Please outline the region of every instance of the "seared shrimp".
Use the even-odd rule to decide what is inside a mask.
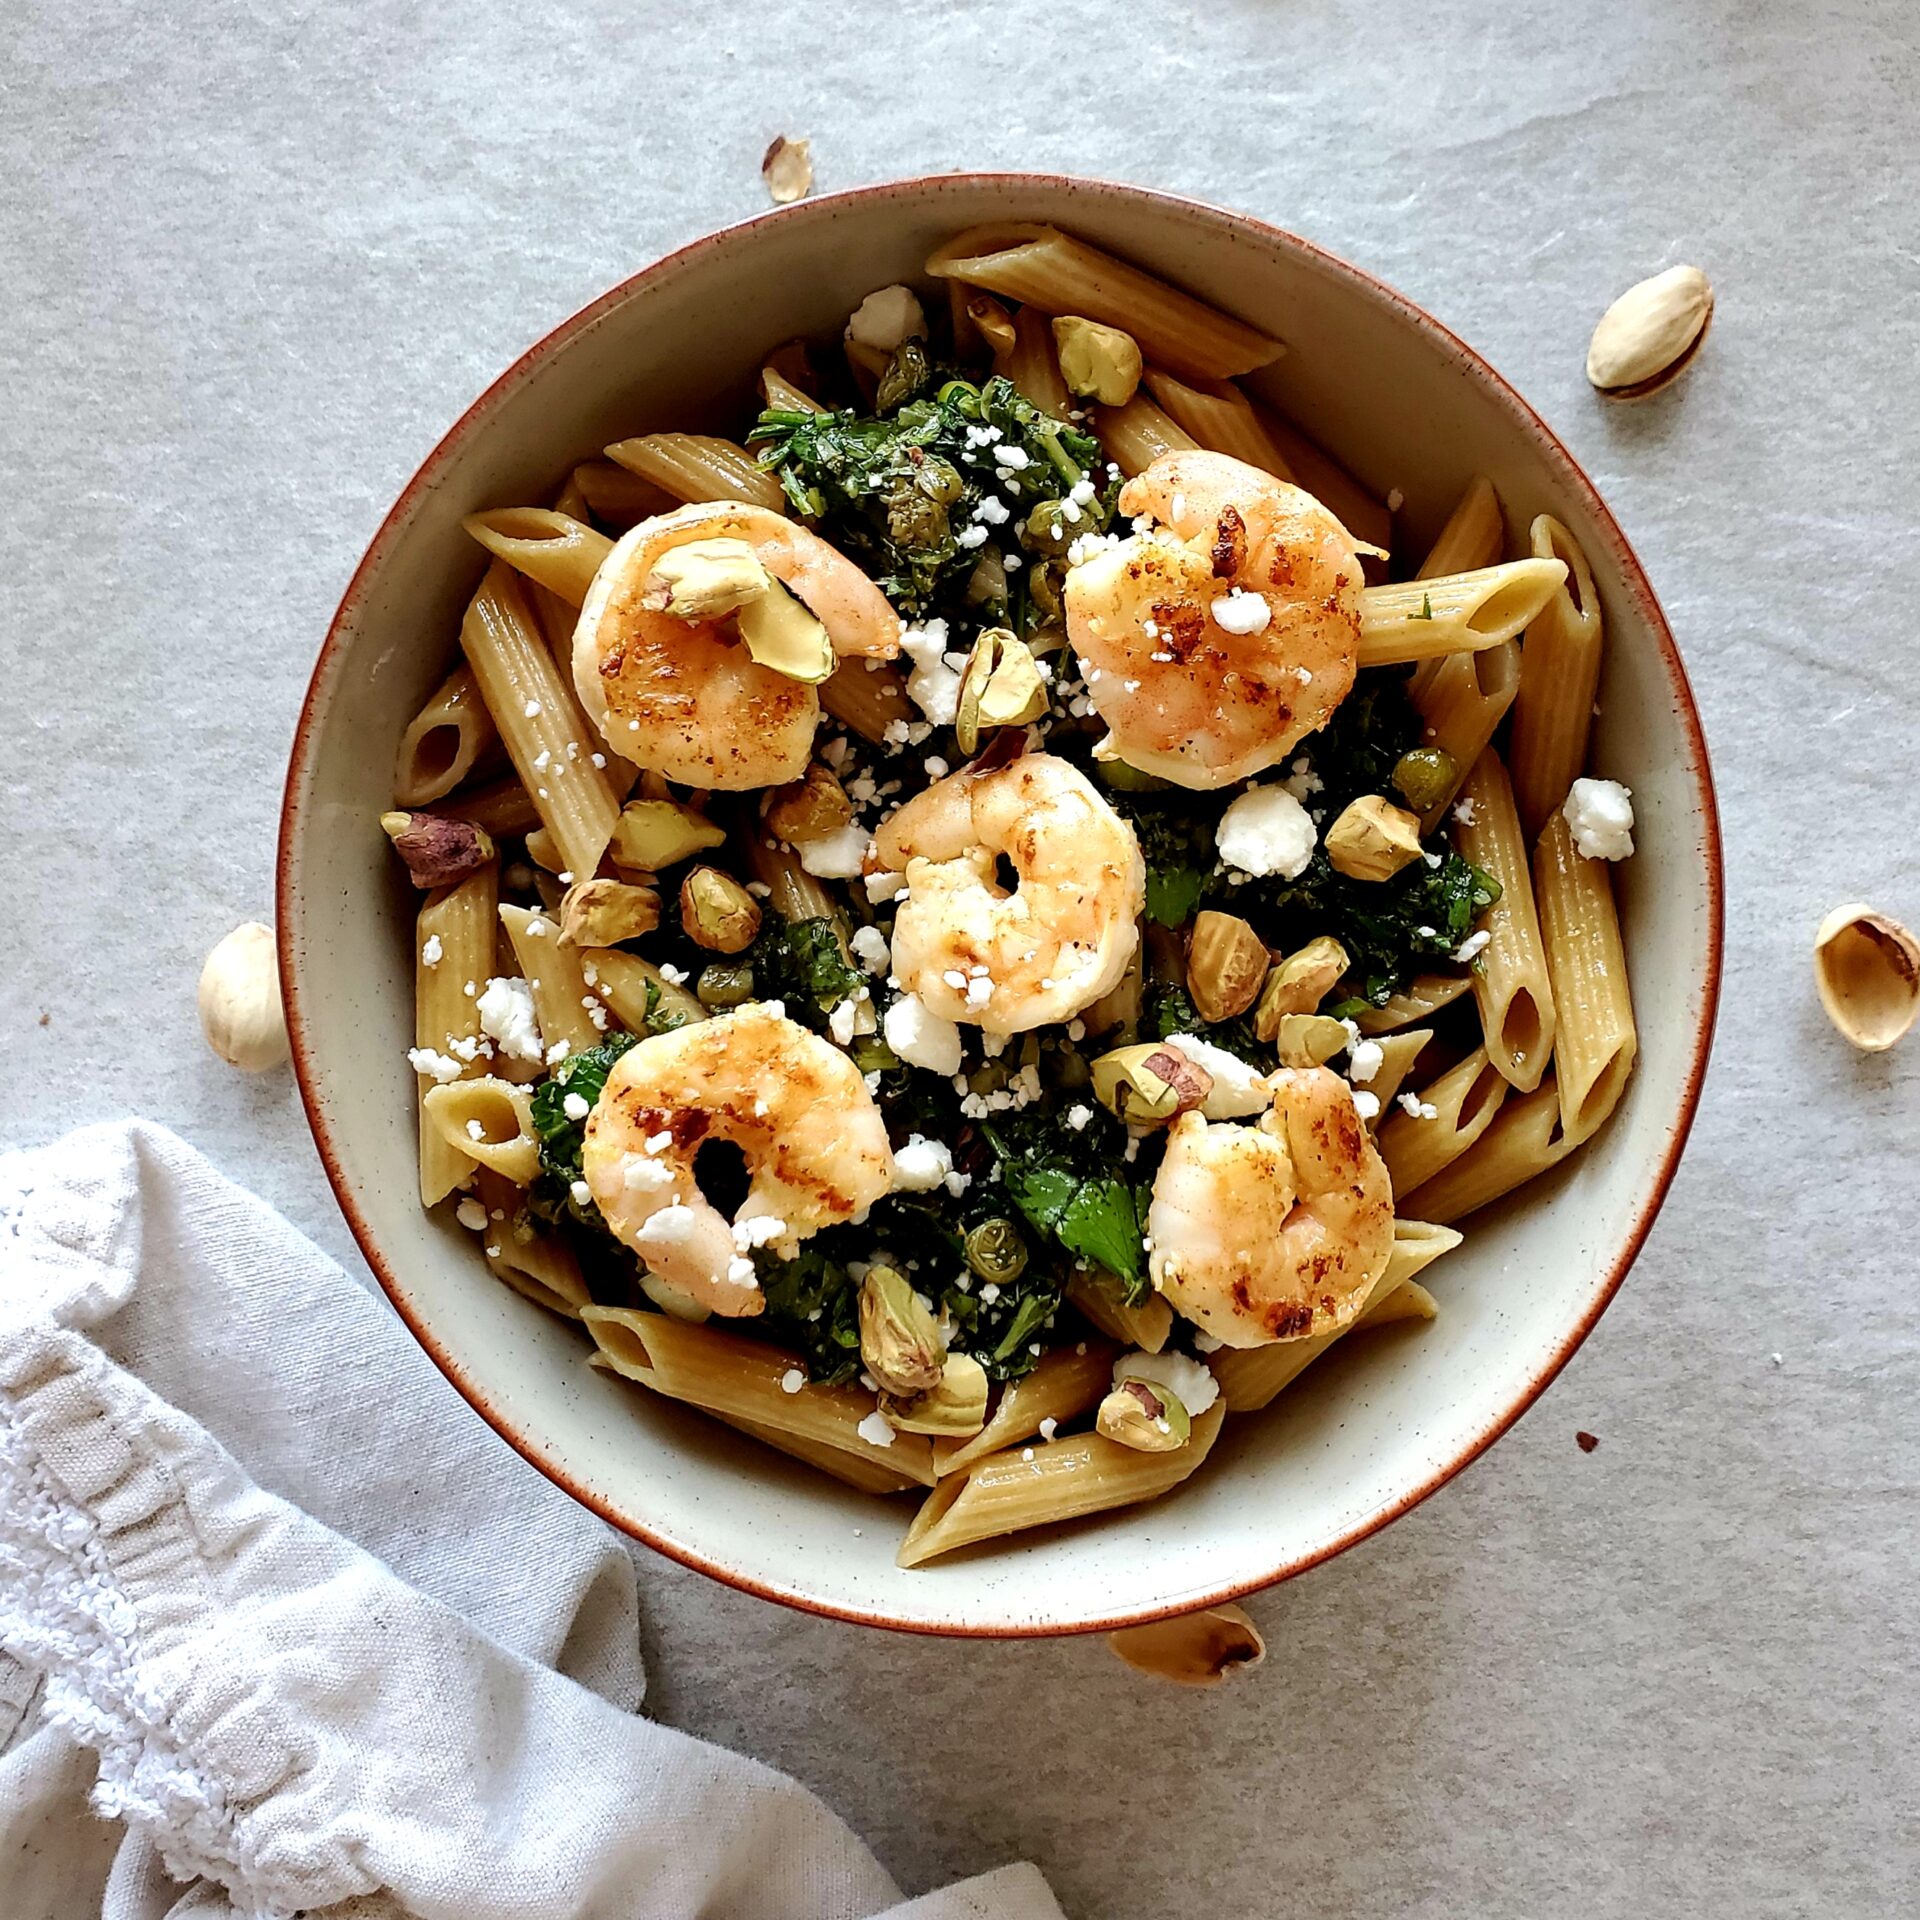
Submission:
[[[721,1316],[757,1315],[765,1307],[748,1251],[763,1244],[789,1259],[809,1234],[854,1217],[889,1190],[897,1174],[883,1120],[858,1070],[845,1054],[767,1004],[755,1004],[639,1042],[616,1062],[584,1130],[582,1172],[587,1186],[613,1234],[635,1251],[659,1280]],[[751,1177],[747,1196],[731,1223],[699,1192],[695,1156],[708,1140],[730,1141],[743,1151]]]
[[[805,528],[764,508],[738,502],[692,504],[641,523],[617,542],[595,575],[575,630],[572,665],[576,689],[586,711],[613,750],[641,767],[703,789],[746,790],[788,782],[804,772],[820,712],[815,688],[753,660],[727,616],[693,622],[662,610],[654,571],[663,554],[690,541],[738,540],[821,621],[837,656],[895,657],[902,625],[879,588],[851,561]]]
[[[1163,523],[1073,567],[1063,595],[1069,636],[1082,663],[1089,701],[1111,730],[1095,755],[1114,758],[1188,788],[1212,789],[1240,781],[1281,760],[1301,738],[1321,727],[1352,686],[1356,672],[1362,571],[1353,543],[1334,516],[1302,490],[1225,455],[1193,450],[1162,456],[1121,489],[1119,511]]]
[[[1229,1347],[1244,1348],[1341,1330],[1356,1318],[1391,1253],[1393,1230],[1392,1190],[1383,1161],[1357,1115],[1347,1082],[1324,1067],[1277,1072],[1271,1109],[1252,1126],[1208,1122],[1195,1112],[1184,1113],[1173,1125],[1154,1185],[1148,1220],[1151,1278],[1175,1309]]]
[[[942,1017],[1004,1035],[1068,1020],[1115,986],[1135,950],[1144,898],[1144,863],[1133,831],[1078,769],[1053,755],[1030,754],[989,772],[952,774],[911,799],[881,827],[874,850],[883,867],[905,873],[905,892],[891,939],[892,970],[902,986]],[[1011,894],[995,882],[996,860],[1006,854],[1019,881]]]

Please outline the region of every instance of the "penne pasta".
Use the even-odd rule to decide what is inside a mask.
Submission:
[[[582,976],[588,991],[630,1032],[644,1034],[708,1018],[708,1010],[683,986],[668,980],[654,963],[618,948],[595,949],[581,961]]]
[[[1596,587],[1584,554],[1562,523],[1544,513],[1533,521],[1530,534],[1534,555],[1554,559],[1566,568],[1568,577],[1526,629],[1507,760],[1522,828],[1535,837],[1583,770],[1602,658],[1603,628]]]
[[[1388,1034],[1377,1043],[1381,1050],[1381,1062],[1364,1087],[1377,1098],[1383,1116],[1388,1112],[1419,1056],[1433,1037],[1432,1028],[1409,1028]],[[1374,1123],[1376,1132],[1381,1119],[1377,1116]]]
[[[1267,424],[1241,390],[1228,381],[1202,381],[1182,378],[1157,367],[1148,367],[1143,374],[1143,383],[1158,406],[1200,447],[1236,458],[1263,470],[1284,481],[1294,482],[1293,472]]]
[[[462,1078],[482,1072],[482,1040],[477,997],[492,973],[497,866],[491,864],[453,886],[430,895],[417,914],[415,933],[415,1046],[457,1064]],[[417,1071],[420,1187],[423,1205],[433,1207],[469,1179],[471,1158],[455,1150],[427,1114],[426,1097],[440,1082],[435,1073]]]
[[[425,1093],[425,1115],[444,1141],[476,1166],[487,1168],[522,1187],[530,1183],[539,1171],[538,1145],[531,1118],[531,1095],[523,1088],[494,1073],[434,1086]]]
[[[1276,410],[1268,407],[1256,407],[1257,416],[1292,472],[1293,483],[1304,488],[1335,514],[1355,540],[1385,549],[1392,548],[1392,512],[1383,499],[1369,489]]]
[[[595,575],[613,546],[607,536],[557,510],[522,507],[490,510],[468,515],[461,524],[482,547],[577,610],[583,603]]]
[[[1608,862],[1581,856],[1564,816],[1554,812],[1536,846],[1534,856],[1535,893],[1556,1011],[1555,1064],[1563,1130],[1570,1146],[1581,1145],[1607,1120],[1618,1102],[1637,1056],[1637,1031]]]
[[[569,484],[581,496],[594,519],[619,534],[641,521],[673,509],[681,503],[674,495],[626,468],[608,461],[601,460],[584,463],[572,469]]]
[[[893,356],[889,351],[854,339],[849,335],[842,340],[842,348],[852,380],[864,404],[870,408],[874,405],[880,380],[884,377]]]
[[[499,740],[470,668],[463,663],[444,681],[409,724],[401,738],[396,757],[394,795],[396,807],[421,808],[449,794],[469,778]]]
[[[923,1483],[908,1475],[890,1469],[879,1460],[807,1437],[779,1431],[746,1419],[714,1414],[739,1431],[862,1492],[884,1496],[921,1488]],[[594,1356],[605,1365],[605,1355]]]
[[[1210,1453],[1225,1416],[1225,1404],[1218,1402],[1193,1420],[1188,1444],[1168,1453],[1146,1453],[1089,1433],[987,1455],[941,1480],[915,1516],[896,1558],[905,1569],[978,1541],[1157,1498],[1192,1475]]]
[[[1173,1312],[1165,1298],[1153,1292],[1135,1306],[1125,1303],[1118,1280],[1092,1269],[1072,1273],[1066,1288],[1068,1301],[1092,1324],[1111,1339],[1152,1354],[1162,1351],[1172,1330]]]
[[[883,742],[890,726],[909,724],[919,716],[906,691],[906,678],[895,666],[876,660],[849,655],[817,689],[822,707],[832,716],[875,745]]]
[[[1096,406],[1089,411],[1092,428],[1110,459],[1130,478],[1167,453],[1193,450],[1197,444],[1171,417],[1142,393],[1138,393],[1120,407]]]
[[[501,1281],[539,1306],[559,1316],[576,1320],[591,1298],[572,1250],[560,1236],[547,1231],[526,1216],[522,1193],[516,1185],[491,1169],[481,1167],[475,1173],[474,1192],[489,1217],[481,1236],[487,1267]]]
[[[562,938],[557,923],[547,914],[504,902],[497,910],[520,971],[529,984],[549,1065],[593,1046],[601,1036],[588,1010],[595,1003],[586,986],[579,950]]]
[[[1521,643],[1510,640],[1486,650],[1449,655],[1430,662],[1418,673],[1410,695],[1424,722],[1422,744],[1446,751],[1457,770],[1453,783],[1422,818],[1422,833],[1430,832],[1455,798],[1461,781],[1490,742],[1512,703],[1521,675]]]
[[[1455,653],[1497,647],[1528,627],[1566,576],[1563,564],[1553,559],[1529,559],[1427,580],[1364,587],[1360,593],[1359,668],[1415,663]]]
[[[517,775],[510,774],[478,787],[470,788],[436,811],[448,817],[468,821],[497,838],[520,836],[539,829],[540,814]]]
[[[496,559],[470,605],[461,627],[461,644],[516,771],[572,874],[584,879],[597,871],[619,812],[619,802],[604,766],[607,758],[576,701],[570,684],[561,677],[512,568]]]
[[[1503,511],[1491,482],[1483,476],[1474,477],[1455,506],[1415,576],[1419,580],[1482,570],[1498,563],[1505,548],[1505,528]]]
[[[1508,1092],[1508,1082],[1494,1069],[1483,1046],[1418,1092],[1418,1101],[1437,1110],[1430,1119],[1397,1107],[1381,1119],[1376,1141],[1396,1196],[1410,1193],[1462,1155],[1490,1127]]]
[[[1447,1225],[1557,1166],[1574,1149],[1561,1127],[1559,1093],[1552,1076],[1531,1093],[1506,1101],[1499,1115],[1473,1147],[1410,1197],[1425,1218]]]
[[[1364,1009],[1353,1017],[1364,1036],[1374,1037],[1427,1019],[1467,994],[1471,986],[1471,976],[1463,972],[1449,975],[1430,974],[1418,976],[1380,1007]]]
[[[679,502],[742,501],[784,514],[786,498],[777,480],[744,447],[719,437],[674,432],[645,435],[615,443],[605,450],[609,460],[641,477]]]
[[[1054,418],[1066,420],[1072,401],[1059,365],[1050,322],[1038,308],[1030,305],[1020,308],[1012,320],[1013,341],[1005,356],[995,352],[995,372],[1004,374],[1029,402]]]
[[[1220,1384],[1223,1403],[1230,1413],[1260,1411],[1334,1343],[1353,1331],[1410,1317],[1433,1318],[1434,1299],[1413,1277],[1461,1242],[1462,1236],[1452,1229],[1417,1220],[1395,1220],[1393,1251],[1358,1318],[1348,1327],[1327,1334],[1246,1349],[1224,1348],[1209,1356],[1208,1364]]]
[[[768,902],[784,919],[795,922],[823,919],[831,923],[842,957],[854,965],[846,918],[818,878],[806,871],[794,849],[771,839],[756,825],[744,834],[746,862],[753,878],[769,887]],[[877,1031],[878,1023],[870,994],[855,1003],[853,1033],[867,1036]]]
[[[1028,1375],[1005,1386],[982,1432],[967,1438],[934,1439],[935,1475],[942,1477],[961,1470],[977,1459],[1040,1434],[1043,1421],[1066,1423],[1096,1406],[1110,1388],[1116,1349],[1104,1343],[1082,1342],[1045,1353]]]
[[[1524,1093],[1539,1085],[1555,1043],[1555,1007],[1533,895],[1529,863],[1506,772],[1497,752],[1490,747],[1479,756],[1461,790],[1469,816],[1456,822],[1455,841],[1457,852],[1497,880],[1502,893],[1480,922],[1489,939],[1470,976],[1489,1059],[1502,1077]]]
[[[927,1436],[891,1431],[891,1441],[877,1445],[859,1431],[877,1409],[875,1394],[860,1388],[808,1382],[789,1392],[781,1382],[801,1368],[796,1357],[761,1341],[657,1313],[590,1305],[581,1314],[598,1347],[617,1372],[666,1396],[806,1442],[833,1447],[881,1466],[923,1486],[934,1485],[931,1443]]]
[[[1280,357],[1283,343],[1050,226],[1034,223],[1003,223],[966,230],[935,251],[925,269],[936,278],[953,279],[1034,306],[1047,315],[1075,314],[1121,329],[1137,340],[1146,358],[1189,376],[1216,378],[1248,372]]]
[[[823,405],[790,381],[777,367],[770,363],[760,369],[759,383],[764,405],[768,410],[816,413],[828,411]]]
[[[1008,360],[1015,347],[1017,335],[1013,319],[1007,308],[989,295],[976,293],[965,299],[964,309],[970,329],[985,342],[992,359],[992,372],[1006,377]],[[948,281],[949,290],[967,291],[959,281]]]

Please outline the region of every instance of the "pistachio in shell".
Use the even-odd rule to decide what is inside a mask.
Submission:
[[[1816,985],[1826,1013],[1838,1031],[1856,1048],[1871,1052],[1890,1049],[1912,1027],[1920,1010],[1920,940],[1907,928],[1864,903],[1850,903],[1832,910],[1816,932],[1814,958]]]
[[[495,857],[495,843],[483,829],[473,823],[424,812],[395,810],[382,815],[380,822],[406,866],[413,885],[424,890],[450,885],[483,867]]]
[[[692,868],[681,881],[679,900],[682,926],[689,939],[705,950],[731,955],[744,951],[758,935],[762,920],[761,907],[743,885],[731,876],[707,865]]]
[[[1254,1020],[1257,1037],[1271,1044],[1277,1039],[1280,1021],[1287,1015],[1311,1013],[1351,965],[1344,946],[1330,936],[1319,936],[1278,962],[1270,972],[1255,1009]]]
[[[1213,1088],[1213,1075],[1179,1050],[1163,1043],[1140,1043],[1110,1051],[1091,1062],[1091,1077],[1096,1098],[1116,1116],[1131,1125],[1142,1126],[1169,1122],[1182,1112],[1201,1109]]]
[[[956,743],[964,755],[975,753],[983,729],[1024,724],[1039,718],[1047,709],[1047,683],[1030,649],[1008,629],[996,627],[981,631],[963,672],[957,699],[955,725]]]
[[[964,1437],[979,1433],[987,1421],[988,1381],[983,1366],[970,1355],[948,1354],[935,1387],[906,1399],[883,1392],[879,1399],[883,1417],[897,1430],[943,1436]]]
[[[570,886],[562,900],[559,913],[562,936],[577,948],[609,948],[652,931],[660,924],[660,898],[656,889],[609,878],[596,878]]]
[[[1191,1419],[1183,1402],[1160,1382],[1136,1376],[1123,1378],[1100,1403],[1096,1415],[1096,1431],[1109,1440],[1141,1452],[1171,1452],[1187,1444],[1191,1436]]]
[[[1251,925],[1241,917],[1207,908],[1196,916],[1189,943],[1187,973],[1188,994],[1201,1018],[1211,1024],[1237,1017],[1257,1001],[1270,964],[1270,953]]]
[[[1712,316],[1714,295],[1706,276],[1697,268],[1681,264],[1640,282],[1621,295],[1604,314],[1591,339],[1585,367],[1591,384],[1610,399],[1644,398],[1669,384],[1690,364],[1705,336]]]
[[[908,1280],[898,1269],[881,1261],[871,1265],[861,1283],[858,1307],[860,1352],[863,1364],[885,1394],[906,1400],[929,1392],[942,1382],[946,1347],[931,1312],[922,1303]]]
[[[1251,1619],[1238,1605],[1222,1605],[1111,1633],[1108,1638],[1113,1654],[1134,1669],[1185,1686],[1215,1686],[1233,1673],[1259,1664],[1265,1654],[1264,1640]]]
[[[1323,1065],[1347,1047],[1352,1036],[1343,1021],[1316,1014],[1291,1014],[1280,1017],[1274,1040],[1282,1066],[1296,1069]]]

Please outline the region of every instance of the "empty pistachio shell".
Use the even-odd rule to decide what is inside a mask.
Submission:
[[[1910,1029],[1920,1011],[1920,941],[1907,928],[1860,902],[1837,907],[1822,923],[1816,935],[1814,960],[1817,989],[1830,1020],[1848,1041],[1864,1051],[1879,1051],[1891,1047]]]
[[[1265,1655],[1264,1640],[1248,1615],[1239,1606],[1223,1605],[1138,1627],[1122,1629],[1109,1635],[1109,1646],[1123,1662],[1139,1670],[1183,1685],[1215,1686],[1235,1670],[1259,1664]]]
[[[1696,267],[1678,265],[1633,286],[1612,304],[1594,331],[1587,356],[1587,374],[1593,385],[1611,398],[1638,398],[1659,390],[1682,372],[1705,337],[1713,309],[1713,291],[1704,274]]]
[[[260,922],[239,925],[209,953],[198,983],[198,1008],[207,1043],[226,1063],[253,1073],[274,1067],[288,1059],[289,1041],[281,997],[273,931]]]
[[[761,170],[771,200],[776,204],[789,204],[802,198],[810,191],[813,180],[810,139],[777,135],[762,156]]]

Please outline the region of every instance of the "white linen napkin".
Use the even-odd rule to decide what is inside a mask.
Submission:
[[[138,1123],[91,1127],[50,1148],[0,1157],[0,1870],[7,1920],[178,1920],[323,1911],[353,1920],[616,1920],[695,1915],[759,1920],[1061,1920],[1037,1871],[1018,1865],[908,1903],[859,1841],[813,1796],[780,1774],[637,1716],[642,1687],[633,1566],[615,1538],[474,1421],[391,1313],[284,1223],[166,1131]]]

